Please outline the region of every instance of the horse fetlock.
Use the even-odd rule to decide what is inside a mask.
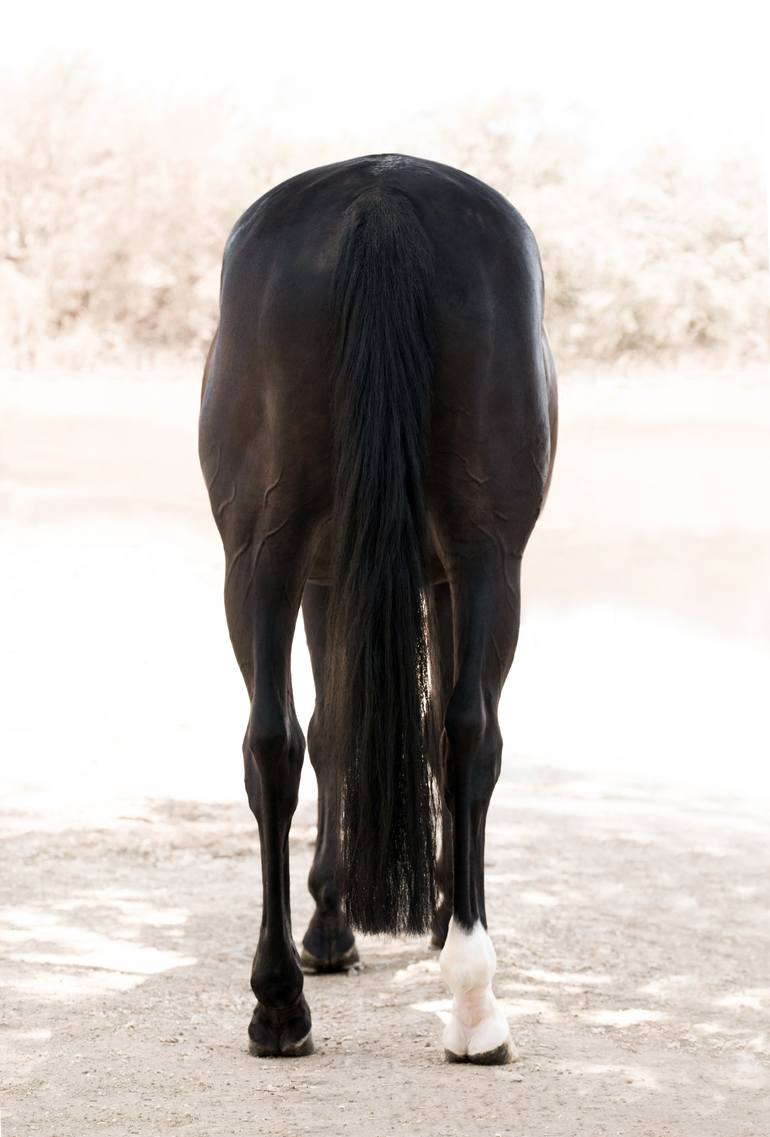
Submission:
[[[440,957],[440,967],[442,975],[454,995],[490,984],[496,969],[496,957],[492,942],[486,930],[478,919],[470,929],[464,928],[453,915],[450,921],[445,944]]]
[[[283,949],[288,953],[280,956],[272,955],[266,946],[266,941],[263,933],[253,962],[250,983],[253,994],[259,1003],[268,1007],[281,1008],[290,1008],[298,1004],[303,996],[304,977],[298,963],[293,943],[290,948]]]

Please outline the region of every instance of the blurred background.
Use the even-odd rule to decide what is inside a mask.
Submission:
[[[695,21],[688,5],[655,4],[633,13],[604,2],[576,11],[548,3],[525,15],[481,4],[470,19],[439,26],[431,13],[402,3],[366,15],[354,4],[271,14],[228,1],[216,19],[141,2],[121,21],[101,6],[81,1],[63,9],[33,4],[19,9],[4,40],[0,119],[0,295],[3,321],[0,358],[6,367],[133,365],[151,360],[200,361],[215,327],[218,273],[224,239],[238,214],[266,188],[303,169],[357,154],[391,150],[425,155],[469,170],[507,194],[529,220],[540,240],[548,291],[548,322],[561,370],[642,362],[661,368],[688,356],[714,367],[768,359],[765,62],[758,14],[702,6]]]
[[[766,785],[770,534],[767,499],[770,426],[766,72],[762,18],[751,7],[655,4],[632,12],[607,3],[502,13],[484,2],[456,21],[404,3],[365,11],[349,3],[271,13],[227,1],[210,15],[142,2],[123,15],[81,0],[73,5],[30,4],[16,10],[0,49],[0,349],[8,587],[5,592],[11,767],[47,795],[53,777],[70,793],[73,762],[95,792],[124,782],[139,793],[148,779],[214,796],[240,795],[239,741],[246,710],[220,607],[221,556],[196,465],[195,420],[202,361],[215,328],[221,248],[234,219],[266,188],[302,169],[362,153],[400,150],[458,165],[502,190],[528,219],[540,243],[546,281],[548,325],[561,378],[562,430],[553,494],[526,557],[525,630],[506,696],[508,760],[605,768],[620,776],[647,774]],[[305,721],[313,693],[299,634],[297,689]],[[39,746],[43,722],[56,723],[57,746]]]

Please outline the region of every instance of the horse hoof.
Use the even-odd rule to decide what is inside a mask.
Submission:
[[[311,1031],[304,1038],[276,1050],[273,1045],[263,1045],[249,1038],[249,1052],[252,1056],[262,1058],[273,1058],[277,1057],[296,1058],[312,1055],[315,1049]]]
[[[468,1063],[480,1065],[503,1065],[514,1061],[514,1055],[510,1045],[507,1041],[492,1050],[478,1054],[457,1054],[445,1048],[445,1060],[449,1063]]]
[[[463,1055],[457,1054],[448,1049],[445,1048],[444,1053],[446,1062],[451,1063],[464,1063],[468,1061],[467,1055]]]
[[[295,1058],[312,1055],[315,1049],[311,1031],[306,1036],[294,1042],[280,1046],[277,1051],[273,1045],[259,1043],[249,1038],[249,1052],[253,1057],[268,1058],[280,1057]]]
[[[468,1054],[468,1061],[473,1064],[490,1066],[508,1064],[514,1060],[514,1055],[510,1043],[507,1040],[495,1048],[486,1052],[477,1054],[471,1053]]]
[[[317,974],[324,974],[344,972],[351,969],[360,960],[355,944],[339,955],[334,955],[331,950],[324,959],[312,953],[304,944],[300,957],[300,963],[303,970]]]
[[[300,996],[296,1004],[289,1008],[266,1007],[258,1003],[253,1014],[248,1030],[250,1054],[256,1057],[302,1057],[314,1053],[314,1046],[312,1037],[310,1012],[304,997]]]
[[[352,930],[344,922],[339,913],[324,917],[316,911],[303,938],[300,965],[306,971],[318,974],[334,973],[347,971],[357,963],[359,958]]]

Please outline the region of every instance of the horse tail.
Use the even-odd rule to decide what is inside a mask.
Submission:
[[[436,902],[434,758],[435,745],[430,686],[430,604],[426,581],[424,478],[427,456],[433,368],[428,319],[428,290],[432,267],[432,253],[415,210],[405,196],[376,189],[359,196],[349,210],[334,282],[337,353],[334,370],[334,423],[336,475],[329,630],[328,723],[339,776],[341,807],[341,882],[347,918],[364,932],[421,933],[430,925]]]

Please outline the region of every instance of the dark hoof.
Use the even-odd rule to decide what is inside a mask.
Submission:
[[[290,1008],[268,1007],[258,1002],[248,1029],[249,1041],[249,1052],[255,1057],[300,1057],[312,1054],[314,1049],[311,1031],[311,1015],[306,1001],[302,995]]]
[[[493,1050],[479,1054],[458,1055],[445,1049],[445,1058],[448,1063],[467,1063],[487,1066],[508,1064],[513,1061],[513,1054],[510,1044],[506,1041]]]
[[[478,1054],[468,1054],[468,1061],[473,1064],[480,1065],[502,1065],[510,1063],[513,1059],[513,1053],[509,1042],[505,1041],[493,1050]]]
[[[310,1031],[304,1038],[297,1041],[278,1050],[249,1039],[249,1052],[253,1057],[268,1058],[282,1057],[289,1058],[297,1058],[312,1055],[315,1050],[312,1034]]]
[[[300,960],[303,970],[318,974],[323,974],[343,972],[348,970],[358,963],[359,957],[355,944],[342,954],[335,957],[331,951],[325,959],[321,959],[308,950],[303,944]]]
[[[338,914],[324,918],[316,911],[309,925],[303,940],[300,962],[303,969],[315,973],[331,973],[347,971],[357,963],[359,958],[352,930],[344,924],[340,927],[341,918]]]

